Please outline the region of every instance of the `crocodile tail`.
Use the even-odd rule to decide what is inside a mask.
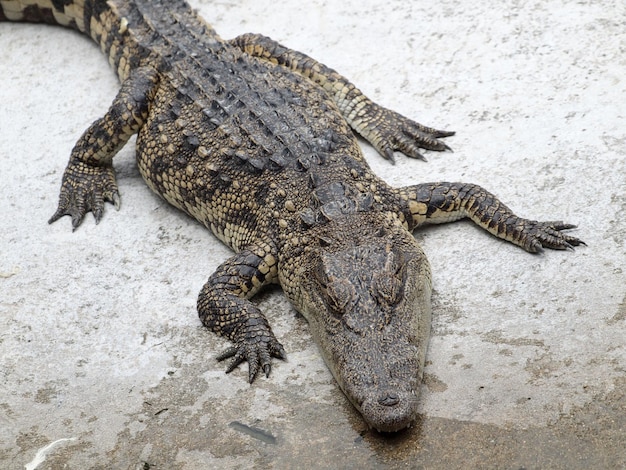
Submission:
[[[129,21],[126,15],[131,14],[134,18],[138,16],[132,3],[127,5],[106,0],[0,0],[0,21],[31,22],[59,25],[77,30],[92,38],[100,47],[102,51],[108,58],[111,66],[122,81],[127,78],[132,68],[136,67],[141,55],[138,49],[136,38],[128,32]],[[121,7],[130,11],[118,11]]]
[[[19,0],[4,0],[0,2],[0,21],[8,21],[42,23],[53,24],[76,29],[86,34],[89,24],[90,14],[87,19],[85,13],[89,10],[92,5],[100,2],[73,0],[33,0],[29,1]]]

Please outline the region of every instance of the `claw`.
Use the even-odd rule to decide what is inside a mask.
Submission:
[[[75,231],[82,222],[86,213],[91,211],[97,224],[103,217],[105,201],[112,202],[118,210],[121,205],[113,168],[105,166],[93,166],[80,161],[70,160],[63,177],[58,207],[56,211],[49,220],[50,225],[66,215],[72,216],[72,230]]]
[[[419,152],[419,148],[436,151],[451,150],[449,146],[437,139],[454,135],[454,131],[444,131],[424,126],[393,111],[372,103],[372,107],[365,111],[368,116],[364,120],[364,126],[354,128],[373,144],[386,160],[393,161],[393,151],[400,151],[410,157],[425,160],[424,156]]]
[[[230,361],[225,371],[227,374],[233,371],[242,363],[246,360],[243,354],[235,347],[230,347],[224,351],[216,357],[216,360],[220,362],[224,360],[232,357],[234,359]]]
[[[118,190],[117,192],[116,190],[112,195],[110,199],[109,199],[113,204],[116,210],[119,211],[121,206],[121,201]]]
[[[216,360],[220,362],[226,359],[234,356],[237,352],[237,348],[233,347],[230,347],[224,351],[216,357]]]
[[[245,359],[241,357],[236,357],[230,362],[225,371],[226,375],[227,374],[235,370]]]
[[[382,153],[382,154],[384,158],[388,160],[392,163],[396,163],[395,162],[394,150],[390,147],[385,147]]]
[[[541,222],[531,221],[526,233],[530,238],[526,250],[532,253],[540,253],[544,251],[544,247],[557,250],[566,250],[573,251],[575,246],[586,245],[583,241],[575,237],[564,234],[561,230],[566,230],[577,227],[575,225],[564,223],[560,221],[550,222]]]
[[[455,135],[455,131],[451,131],[435,130],[436,131],[432,132],[433,137],[438,138],[442,138],[449,137]]]
[[[248,378],[249,384],[253,382],[260,368],[262,369],[266,377],[269,377],[271,370],[271,357],[275,357],[285,360],[287,356],[282,345],[275,340],[265,344],[265,348],[260,348],[247,343],[240,346],[236,346],[230,347],[217,356],[215,360],[222,361],[232,357],[233,359],[226,368],[226,373],[229,373],[236,369],[240,364],[247,361],[249,367]]]
[[[282,344],[281,344],[277,342],[277,347],[273,348],[272,352],[272,356],[276,357],[282,360],[286,360],[287,356]]]
[[[540,241],[534,239],[527,251],[531,253],[538,254],[543,254],[545,251]]]
[[[218,362],[228,358],[233,357],[233,359],[228,365],[226,369],[225,373],[229,373],[236,369],[236,368],[247,359],[235,348],[230,348],[217,357]]]
[[[99,207],[94,209],[93,208],[93,213],[96,225],[99,224],[99,223],[102,218],[104,210],[103,207]]]
[[[78,228],[82,221],[83,217],[83,216],[79,214],[75,214],[73,215],[72,216],[72,230],[73,232]]]
[[[248,381],[251,385],[252,384],[257,374],[259,368],[258,361],[256,358],[252,360],[248,359],[249,368]]]
[[[550,226],[554,229],[558,231],[562,230],[566,230],[570,229],[577,228],[577,225],[564,223],[559,221],[560,222],[552,222]]]
[[[65,215],[64,211],[61,211],[60,207],[52,216],[48,221],[48,224],[51,224],[55,222],[60,219],[63,215]]]

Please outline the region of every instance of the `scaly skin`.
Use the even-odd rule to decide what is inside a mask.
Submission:
[[[263,36],[247,34],[226,42],[182,0],[33,0],[26,6],[21,1],[1,0],[0,21],[28,21],[61,24],[83,32],[99,44],[123,84],[107,113],[89,127],[75,145],[63,178],[58,208],[49,222],[70,214],[75,230],[89,211],[100,221],[106,200],[119,207],[119,194],[111,159],[133,134],[138,134],[136,149],[138,168],[150,188],[169,202],[201,222],[236,252],[211,275],[198,297],[198,312],[204,325],[235,343],[219,359],[232,358],[228,371],[248,361],[250,383],[260,369],[269,376],[272,357],[285,358],[285,353],[262,312],[249,299],[266,285],[279,282],[292,304],[306,317],[328,365],[344,392],[371,426],[382,431],[399,431],[414,422],[430,325],[431,276],[428,262],[409,231],[423,224],[445,222],[467,217],[491,233],[534,253],[547,247],[567,250],[583,242],[560,231],[574,226],[557,222],[537,222],[517,217],[484,188],[464,183],[428,183],[394,189],[373,174],[364,159],[353,132],[361,134],[388,160],[398,151],[421,159],[420,148],[439,151],[449,148],[438,139],[454,134],[424,126],[372,102],[343,76],[303,54],[287,48]]]

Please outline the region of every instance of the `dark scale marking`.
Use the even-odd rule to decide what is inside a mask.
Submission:
[[[181,116],[182,112],[182,105],[181,103],[177,101],[177,102],[170,103],[170,114],[172,119],[176,119]]]
[[[65,8],[65,6],[70,5],[74,3],[74,0],[52,0],[51,2],[54,7],[60,12],[64,12]]]
[[[185,142],[187,147],[187,150],[191,152],[196,150],[200,145],[200,141],[198,137],[193,134],[191,134],[186,136]]]
[[[52,10],[44,8],[39,8],[34,5],[30,5],[23,10],[24,21],[33,22],[41,22],[49,24],[56,24],[56,20],[54,17]],[[3,21],[7,19],[6,17],[1,18]]]

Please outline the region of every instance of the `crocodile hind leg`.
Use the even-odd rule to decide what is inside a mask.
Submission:
[[[285,351],[274,335],[265,316],[249,299],[265,285],[275,282],[277,277],[277,258],[268,245],[261,245],[241,251],[221,265],[217,269],[210,277],[199,294],[197,306],[199,315],[203,324],[212,331],[233,341],[236,345],[228,349],[216,359],[221,360],[232,357],[227,373],[235,369],[240,363],[247,361],[249,365],[249,383],[253,382],[259,368],[268,376],[271,369],[271,357],[286,359]]]
[[[377,104],[368,98],[353,84],[334,70],[316,61],[307,55],[287,48],[267,37],[256,34],[244,34],[230,41],[232,45],[236,46],[253,56],[261,58],[286,67],[309,79],[324,89],[333,100],[352,128],[370,142],[383,157],[393,161],[395,150],[400,151],[410,157],[424,159],[418,148],[438,151],[449,150],[449,147],[438,139],[442,137],[452,136],[455,132],[439,130],[425,126]]]
[[[48,223],[52,223],[65,215],[70,215],[72,219],[72,226],[74,230],[78,227],[87,212],[92,211],[97,224],[102,217],[105,201],[111,202],[119,209],[120,201],[115,174],[111,160],[131,136],[139,130],[147,116],[150,100],[156,87],[156,72],[151,68],[138,68],[122,84],[121,88],[108,111],[103,117],[93,122],[80,138],[73,149],[62,180],[58,208]]]
[[[576,246],[585,244],[579,239],[561,232],[576,226],[559,221],[541,222],[518,217],[495,196],[476,184],[439,182],[420,184],[399,189],[399,194],[407,203],[412,228],[425,224],[445,223],[468,217],[474,222],[497,237],[508,241],[532,253],[541,252],[543,248],[560,249],[571,249]]]

